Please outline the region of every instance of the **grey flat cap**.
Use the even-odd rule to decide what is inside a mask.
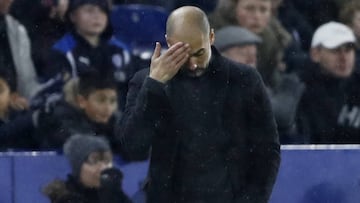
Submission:
[[[215,33],[215,39],[214,46],[221,51],[223,51],[230,47],[237,46],[252,44],[258,44],[262,42],[261,38],[257,36],[257,35],[246,29],[238,26],[228,26],[222,28]]]

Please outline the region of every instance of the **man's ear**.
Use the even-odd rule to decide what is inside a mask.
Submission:
[[[321,50],[320,49],[322,48],[318,47],[313,47],[315,48],[311,48],[310,51],[310,56],[312,60],[313,61],[317,63],[320,61],[320,52]]]
[[[167,43],[168,48],[170,48],[171,44],[170,46],[171,42],[170,44],[170,39],[169,39],[167,34],[165,34],[165,38]]]
[[[210,31],[210,37],[209,35],[210,39],[210,43],[212,46],[215,40],[215,35],[214,30],[212,27]]]
[[[77,103],[80,108],[80,109],[84,109],[86,107],[87,103],[87,99],[83,96],[79,94],[77,94],[76,97]]]

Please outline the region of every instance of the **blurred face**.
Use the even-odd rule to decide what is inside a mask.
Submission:
[[[4,117],[6,114],[9,108],[10,102],[10,89],[7,83],[2,79],[0,79],[0,117]]]
[[[78,96],[78,100],[80,108],[84,110],[89,119],[95,122],[100,123],[106,124],[117,109],[117,95],[116,90],[112,89],[99,89],[101,90],[96,90],[91,93],[85,98],[85,97],[80,95]]]
[[[352,73],[354,68],[355,58],[355,50],[353,45],[349,44],[345,44],[335,49],[329,49],[321,47],[311,49],[311,56],[314,62],[316,62],[320,64],[323,69],[324,70],[328,73],[336,77],[341,78],[345,78],[349,77]]]
[[[88,4],[84,4],[86,5],[81,6],[78,8],[73,12],[72,12],[70,17],[72,22],[75,26],[77,31],[80,35],[89,36],[98,36],[102,34],[106,27],[108,22],[108,19],[106,14],[99,6]]]
[[[100,186],[100,176],[102,171],[106,169],[110,168],[113,166],[112,155],[110,152],[92,152],[89,156],[88,158],[83,164],[80,170],[80,182],[85,186],[89,188],[99,188]]]
[[[354,16],[353,19],[352,26],[351,26],[354,32],[354,33],[359,40],[360,38],[360,11],[357,11]]]
[[[57,8],[56,6],[56,11],[57,15],[60,19],[64,19],[64,17],[68,7],[69,0],[59,0],[58,3]]]
[[[3,14],[7,14],[11,5],[13,1],[14,0],[0,0],[0,13]]]
[[[271,1],[269,0],[239,0],[236,9],[236,18],[240,26],[244,27],[257,34],[262,32],[267,26],[269,22],[271,14]]]
[[[214,33],[212,29],[210,33],[204,33],[200,31],[196,31],[195,29],[192,29],[187,32],[174,33],[171,37],[167,38],[168,45],[171,46],[177,42],[181,42],[188,43],[191,49],[189,55],[189,59],[180,70],[180,71],[185,73],[192,77],[197,77],[202,75],[205,71],[209,63],[211,56],[211,46],[214,41]]]
[[[224,56],[236,62],[245,64],[250,66],[254,68],[256,68],[257,60],[257,49],[256,45],[252,44],[251,45],[235,46],[229,48],[220,53]]]

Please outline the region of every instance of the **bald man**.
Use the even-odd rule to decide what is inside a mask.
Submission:
[[[277,131],[270,105],[263,83],[258,73],[253,68],[230,61],[222,57],[212,45],[215,36],[203,11],[195,7],[181,7],[171,13],[168,19],[166,39],[168,44],[168,50],[161,54],[161,45],[157,43],[151,62],[150,69],[143,70],[137,73],[130,82],[125,113],[119,130],[127,159],[134,160],[147,159],[150,151],[149,183],[147,190],[147,202],[156,203],[264,203],[268,201],[277,175],[280,159],[280,153]]]

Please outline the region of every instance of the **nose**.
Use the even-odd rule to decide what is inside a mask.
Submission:
[[[197,60],[194,58],[190,58],[189,61],[189,68],[190,70],[194,70],[198,67]]]
[[[99,167],[100,171],[103,171],[104,170],[112,167],[112,164],[110,163],[104,162],[100,162],[100,166]]]

